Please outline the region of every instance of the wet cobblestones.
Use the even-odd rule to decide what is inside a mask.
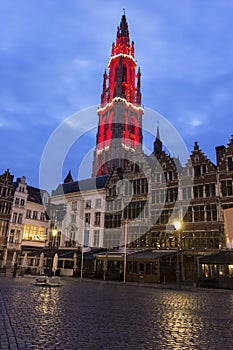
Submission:
[[[162,349],[187,350],[200,349],[233,350],[233,291],[196,289],[190,290],[174,290],[155,288],[150,288],[104,282],[87,282],[76,279],[66,279],[63,286],[59,288],[48,288],[34,285],[34,279],[26,278],[18,278],[14,279],[1,277],[0,282],[0,350],[14,349],[27,350],[38,349],[60,350],[91,349],[149,349],[158,350]]]

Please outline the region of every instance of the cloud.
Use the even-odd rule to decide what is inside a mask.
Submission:
[[[4,142],[11,137],[13,141],[12,148],[1,161],[5,163],[14,162],[14,152],[24,145],[26,151],[33,142],[35,157],[40,153],[46,140],[63,120],[78,111],[93,105],[99,104],[102,86],[102,76],[110,58],[111,46],[116,37],[116,28],[119,24],[124,6],[129,26],[131,40],[135,40],[135,55],[142,72],[142,100],[145,105],[161,112],[176,126],[188,144],[192,146],[194,138],[210,148],[215,146],[214,139],[220,142],[219,135],[224,138],[231,133],[233,77],[232,66],[233,57],[232,22],[233,3],[225,0],[220,1],[203,2],[180,0],[178,6],[174,0],[158,1],[149,0],[145,3],[125,0],[107,2],[103,0],[79,2],[72,0],[66,3],[53,0],[45,2],[22,0],[18,2],[0,2],[0,68],[1,72],[0,89],[0,122],[1,130],[9,130],[0,139],[0,146],[4,148]],[[82,128],[82,121],[69,127]],[[205,133],[211,129],[211,140]],[[13,152],[12,161],[9,152]],[[20,127],[20,138],[17,132]],[[96,112],[96,125],[98,120]]]

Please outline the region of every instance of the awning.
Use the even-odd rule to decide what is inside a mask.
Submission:
[[[166,257],[171,256],[176,254],[176,251],[171,251],[153,250],[145,250],[147,251],[139,252],[132,254],[129,258],[129,260],[135,261],[138,260],[153,260],[160,259]]]
[[[229,265],[233,265],[233,252],[225,251],[224,251],[214,254],[207,255],[203,257],[200,258],[199,262],[202,264],[210,264]]]

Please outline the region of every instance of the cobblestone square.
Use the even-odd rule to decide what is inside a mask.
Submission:
[[[82,349],[185,349],[225,349],[233,349],[233,292],[226,290],[201,289],[179,290],[148,286],[142,286],[99,281],[88,281],[70,278],[64,279],[63,286],[56,288],[43,287],[34,285],[34,278],[20,278],[0,277],[0,350],[13,349],[27,350],[36,349],[65,349],[69,350]]]

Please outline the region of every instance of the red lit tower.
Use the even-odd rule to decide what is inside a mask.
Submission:
[[[113,167],[125,169],[131,154],[137,150],[142,150],[142,121],[143,109],[141,106],[141,100],[140,83],[141,77],[140,68],[136,71],[136,62],[134,56],[134,42],[130,42],[127,20],[125,14],[123,14],[120,25],[117,29],[116,43],[112,43],[112,49],[107,71],[105,70],[103,77],[103,90],[101,96],[101,105],[98,110],[99,119],[98,128],[96,139],[96,148],[94,154],[92,176],[95,177],[109,173]]]

